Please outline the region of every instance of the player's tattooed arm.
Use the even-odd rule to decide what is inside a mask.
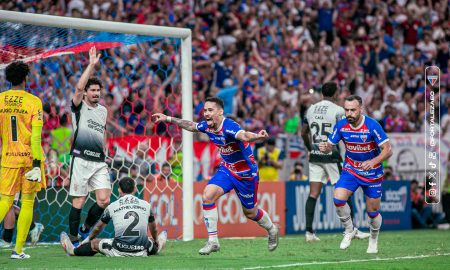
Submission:
[[[97,237],[98,234],[103,231],[107,224],[103,222],[101,220],[97,222],[89,236],[89,240],[91,240]]]
[[[181,119],[165,115],[160,113],[157,113],[152,115],[152,121],[156,123],[163,122],[171,123],[176,125],[186,130],[193,132],[198,132],[197,127],[196,129],[197,123],[192,121],[188,120]]]

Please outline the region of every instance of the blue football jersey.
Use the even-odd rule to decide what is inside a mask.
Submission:
[[[352,127],[346,118],[338,121],[332,133],[329,137],[329,142],[335,145],[341,140],[343,140],[345,145],[346,150],[343,170],[345,170],[364,181],[371,182],[378,182],[383,180],[383,167],[381,163],[377,164],[371,170],[366,171],[361,168],[362,162],[373,159],[381,153],[379,146],[388,141],[389,139],[379,123],[375,120],[367,116],[362,116],[363,120],[359,127]]]
[[[253,152],[249,143],[238,140],[236,137],[239,132],[244,131],[237,122],[225,117],[220,127],[216,130],[209,128],[206,121],[199,122],[196,127],[198,131],[205,133],[218,148],[223,161],[221,165],[230,171],[233,176],[240,180],[252,180],[258,173],[258,169]]]

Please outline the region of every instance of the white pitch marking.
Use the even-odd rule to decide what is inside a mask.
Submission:
[[[261,269],[274,268],[282,268],[298,266],[317,265],[337,264],[348,263],[368,262],[373,261],[390,261],[401,260],[420,259],[432,257],[445,256],[450,256],[450,253],[445,253],[441,254],[422,255],[416,256],[409,256],[389,258],[381,258],[365,259],[361,259],[342,261],[338,261],[316,262],[312,262],[298,263],[278,265],[265,266],[261,266],[242,268],[245,270]]]

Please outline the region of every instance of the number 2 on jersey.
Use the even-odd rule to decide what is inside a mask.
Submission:
[[[135,227],[139,222],[139,216],[136,212],[132,211],[130,211],[125,214],[124,219],[134,218],[133,219],[133,220],[129,226],[126,229],[123,234],[123,236],[128,237],[133,237],[140,236],[140,231],[135,231],[133,230]]]
[[[18,140],[17,123],[17,117],[13,115],[12,114],[10,121],[11,119],[11,132],[12,142],[17,142]]]

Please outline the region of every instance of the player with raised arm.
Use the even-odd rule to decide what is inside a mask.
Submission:
[[[69,216],[69,223],[70,237],[72,242],[77,246],[80,236],[83,240],[89,233],[90,228],[97,222],[110,202],[111,188],[110,179],[104,153],[105,130],[107,114],[107,109],[99,103],[102,87],[102,82],[96,77],[91,77],[100,58],[100,54],[97,55],[95,47],[91,47],[89,53],[89,64],[83,73],[76,87],[71,106],[74,131],[73,143],[71,148],[70,183],[70,189],[69,193],[72,197],[72,206]],[[88,211],[88,215],[83,226],[79,229],[81,211],[86,201],[87,195],[95,189],[96,201]]]
[[[268,135],[266,131],[262,130],[257,134],[243,130],[235,121],[224,117],[224,105],[221,99],[214,97],[208,97],[205,102],[204,107],[204,116],[206,120],[199,123],[172,117],[159,113],[153,114],[152,118],[155,123],[164,122],[171,123],[191,132],[202,132],[207,134],[212,142],[218,147],[222,158],[222,163],[216,173],[208,183],[203,192],[203,207],[204,221],[208,232],[209,238],[204,247],[199,250],[199,254],[206,255],[220,250],[217,228],[218,214],[215,202],[223,195],[234,189],[241,202],[243,211],[247,218],[254,220],[262,227],[268,231],[268,248],[270,252],[277,248],[279,235],[277,225],[273,224],[269,216],[264,210],[257,207],[257,194],[259,181],[258,172],[258,167],[256,162],[249,142],[262,141],[266,139]]]
[[[338,216],[345,228],[344,237],[340,245],[341,250],[349,247],[356,233],[350,214],[350,209],[347,203],[348,199],[360,186],[366,196],[366,207],[369,218],[370,235],[367,253],[378,253],[378,236],[382,222],[382,218],[379,212],[382,192],[383,170],[382,162],[388,159],[392,154],[391,144],[387,135],[377,121],[369,117],[362,114],[363,106],[361,97],[352,94],[345,99],[344,109],[346,118],[339,121],[334,128],[333,132],[328,138],[328,142],[321,142],[319,145],[320,152],[329,153],[336,144],[343,139],[346,149],[344,167],[339,179],[335,186],[334,197],[334,202]]]
[[[5,71],[6,79],[12,85],[11,89],[0,94],[0,132],[2,140],[2,153],[0,175],[0,222],[2,221],[12,205],[17,192],[21,192],[21,209],[17,224],[17,234],[15,248],[11,255],[11,259],[26,259],[31,257],[23,252],[23,246],[26,240],[33,217],[33,208],[36,193],[46,186],[44,167],[45,156],[41,144],[41,133],[43,125],[43,113],[41,100],[37,97],[24,91],[29,70],[28,65],[20,61],[15,61],[7,66]]]
[[[327,82],[322,87],[322,93],[323,99],[319,102],[310,106],[306,112],[305,123],[302,127],[302,137],[309,152],[309,184],[310,188],[309,195],[305,205],[306,227],[305,238],[307,243],[321,240],[316,235],[313,229],[313,225],[316,203],[322,191],[322,187],[330,180],[331,184],[335,185],[338,180],[342,168],[341,165],[342,160],[339,149],[337,145],[333,146],[332,151],[328,153],[322,153],[319,149],[319,143],[330,134],[338,121],[344,118],[345,113],[343,108],[336,104],[337,98],[339,93],[338,86],[335,82]],[[361,232],[357,230],[356,238],[368,238],[370,234]],[[350,197],[347,202],[352,209]]]
[[[100,220],[95,226],[89,236],[83,241],[79,247],[75,248],[70,240],[69,236],[64,232],[61,233],[60,241],[62,246],[68,255],[75,256],[92,256],[99,252],[109,257],[145,257],[158,254],[165,246],[167,235],[165,231],[158,236],[155,219],[152,213],[150,204],[147,202],[138,198],[134,195],[137,190],[135,182],[131,177],[124,177],[119,182],[119,192],[120,198],[106,208]],[[96,239],[97,235],[104,229],[111,220],[113,221],[115,237],[111,239]],[[152,240],[147,235],[147,230],[151,232]]]

